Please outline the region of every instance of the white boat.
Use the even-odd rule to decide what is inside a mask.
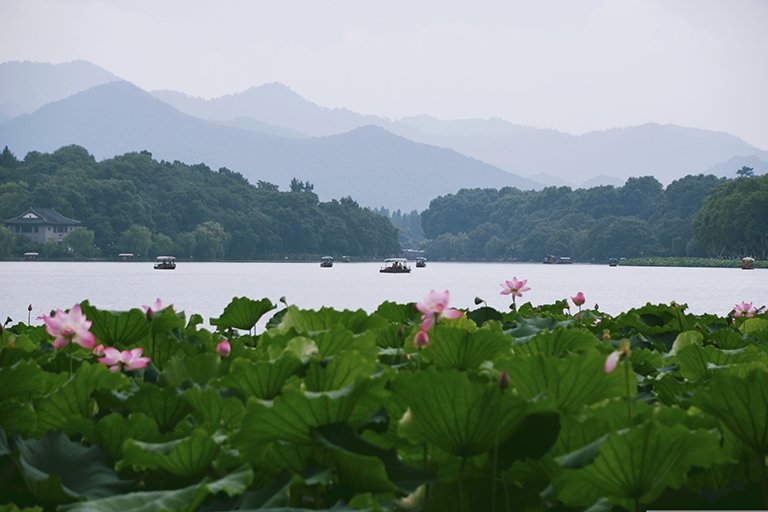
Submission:
[[[174,270],[176,267],[176,261],[175,257],[171,256],[158,256],[154,265],[154,269],[159,270]]]
[[[405,258],[389,258],[384,261],[384,266],[380,270],[381,273],[411,273],[411,268],[409,267]]]

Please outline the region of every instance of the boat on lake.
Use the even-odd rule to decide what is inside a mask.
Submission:
[[[557,262],[557,258],[553,255],[546,255],[545,257],[544,255],[543,262],[545,264],[553,264]]]
[[[426,267],[426,258],[424,257],[417,257],[416,260],[416,267],[418,268],[422,268]]]
[[[350,256],[348,256],[344,255],[343,257],[342,255],[342,261],[343,263],[347,263],[351,262],[351,260]]]
[[[35,252],[25,252],[23,256],[24,261],[37,261],[39,257],[39,253]]]
[[[755,259],[751,257],[744,257],[743,259],[742,257],[741,268],[743,270],[750,270],[754,269]]]
[[[558,258],[557,263],[558,264],[571,264],[572,262],[571,258],[566,256],[562,256]]]
[[[173,256],[158,256],[154,265],[154,269],[159,270],[174,270],[176,267],[176,258]]]
[[[320,267],[325,268],[329,268],[333,266],[334,258],[330,256],[323,256],[321,259],[320,263]]]
[[[380,270],[381,273],[411,273],[411,268],[409,267],[405,258],[389,258],[384,261],[384,266]]]
[[[618,259],[616,258],[609,258],[609,260],[608,262],[610,267],[617,267],[619,263]]]

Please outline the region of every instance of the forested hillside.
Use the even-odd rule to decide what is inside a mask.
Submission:
[[[463,190],[458,193],[436,198],[422,214],[422,224],[426,237],[431,240],[427,247],[429,257],[443,259],[505,259],[540,260],[546,255],[569,256],[579,261],[601,261],[611,257],[708,255],[713,256],[741,256],[747,244],[736,242],[746,236],[734,226],[728,228],[717,220],[725,209],[736,210],[715,202],[714,198],[705,203],[709,221],[697,221],[696,238],[693,230],[694,220],[706,197],[716,190],[715,198],[727,194],[732,202],[739,202],[728,191],[736,185],[711,175],[690,175],[673,182],[665,188],[653,177],[630,178],[623,187],[606,186],[573,190],[568,187],[551,187],[538,191],[522,191],[512,188]],[[734,181],[746,180],[736,187],[744,192],[768,180],[764,177],[744,177]],[[715,224],[731,230],[728,245],[712,239]],[[754,222],[758,217],[747,218],[747,209],[759,213],[752,207],[739,208],[742,226],[760,224],[765,239],[764,223]],[[763,210],[768,202],[768,197],[763,197]]]
[[[98,162],[81,146],[67,146],[50,154],[31,152],[20,162],[7,148],[0,157],[0,220],[14,217],[32,206],[53,208],[64,215],[81,221],[86,229],[78,229],[71,245],[80,256],[114,257],[120,252],[131,252],[142,258],[169,253],[181,258],[210,259],[255,259],[304,257],[322,253],[363,257],[386,257],[400,252],[397,231],[387,219],[361,207],[350,198],[320,203],[310,183],[293,179],[289,191],[280,191],[276,185],[264,181],[252,186],[241,174],[222,168],[215,172],[206,166],[154,160],[149,152],[131,153]],[[39,249],[52,256],[56,256],[56,247],[34,247],[19,237],[8,237],[7,228],[0,227],[7,232],[0,239],[0,249],[17,254],[26,250]]]

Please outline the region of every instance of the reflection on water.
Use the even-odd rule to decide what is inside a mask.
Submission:
[[[268,298],[276,303],[284,295],[289,304],[312,309],[328,306],[338,309],[362,309],[372,311],[385,300],[403,303],[421,301],[430,290],[450,290],[452,305],[459,308],[474,308],[474,299],[479,296],[490,306],[504,310],[510,303],[508,296],[500,295],[500,283],[513,277],[527,280],[530,287],[521,302],[548,303],[584,292],[589,308],[597,303],[604,312],[616,313],[648,303],[686,302],[692,312],[724,315],[738,302],[745,300],[760,306],[768,303],[768,271],[708,268],[611,267],[607,265],[547,265],[531,263],[445,263],[429,262],[426,268],[414,268],[410,274],[381,274],[379,263],[337,263],[331,268],[322,268],[316,263],[180,263],[175,271],[154,271],[152,263],[130,262],[71,263],[53,262],[0,262],[0,317],[26,322],[28,305],[33,304],[32,319],[55,308],[68,308],[86,298],[99,308],[121,310],[148,304],[158,298],[188,313],[199,313],[206,319],[218,316],[233,297]]]

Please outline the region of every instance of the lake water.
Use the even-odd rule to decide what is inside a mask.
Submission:
[[[379,274],[380,263],[337,263],[331,268],[320,268],[319,263],[276,263],[258,262],[194,263],[180,262],[175,271],[156,271],[148,262],[0,262],[0,322],[10,315],[14,323],[27,320],[27,306],[32,305],[32,323],[41,323],[34,318],[55,308],[65,309],[85,299],[101,309],[125,310],[150,304],[157,298],[174,305],[177,311],[202,314],[207,324],[209,317],[218,317],[234,296],[245,296],[255,299],[268,298],[276,303],[283,295],[289,303],[307,310],[328,306],[338,309],[363,309],[372,312],[385,299],[401,303],[422,301],[431,289],[451,291],[451,305],[460,308],[475,308],[474,299],[478,296],[497,309],[506,309],[510,303],[509,297],[500,294],[500,283],[513,277],[527,280],[531,290],[521,299],[535,304],[550,303],[583,291],[590,307],[597,303],[604,312],[617,313],[649,303],[687,303],[691,312],[724,315],[743,299],[760,306],[768,303],[768,271],[712,268],[610,267],[606,265],[548,265],[529,263],[447,263],[429,262],[425,269],[414,268],[410,274]]]

